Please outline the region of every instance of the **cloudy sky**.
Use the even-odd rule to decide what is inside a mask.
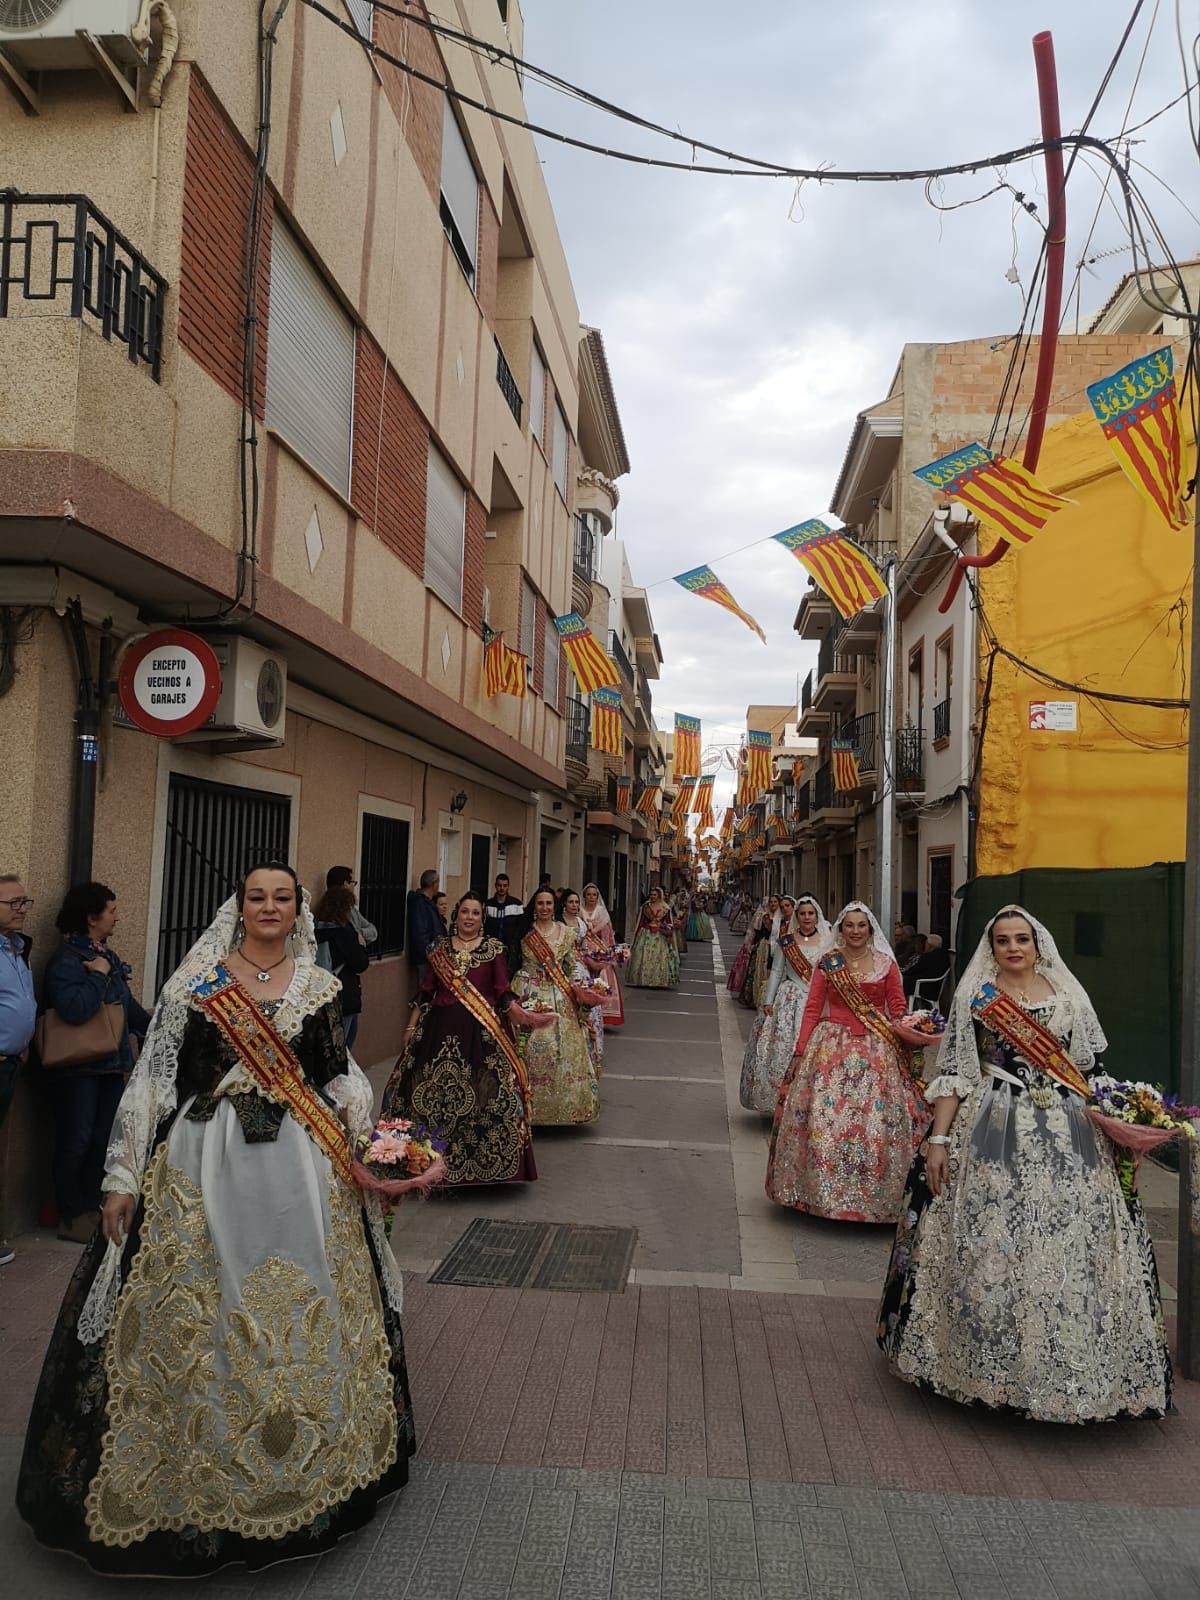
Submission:
[[[737,619],[661,580],[826,510],[856,413],[885,395],[903,343],[978,337],[1015,329],[1024,293],[1004,276],[1013,263],[1013,203],[1007,194],[940,216],[917,184],[828,186],[647,171],[543,142],[544,167],[585,321],[602,328],[632,461],[618,516],[636,581],[648,586],[666,662],[654,704],[662,728],[676,709],[703,716],[706,744],[736,741],[748,702],[790,702],[816,654],[790,631],[805,576],[796,561],[772,543],[715,564],[719,575],[768,633],[766,648]],[[1030,38],[1042,27],[1054,31],[1065,128],[1079,127],[1131,12],[1133,0],[1007,0],[918,0],[907,6],[858,0],[836,7],[780,0],[740,7],[709,0],[523,0],[526,58],[663,124],[766,159],[852,169],[941,164],[988,155],[1039,137]],[[1152,15],[1157,12],[1129,121],[1139,122],[1184,88],[1172,0],[1148,0],[1090,131],[1109,137],[1120,131]],[[527,82],[531,118],[596,142],[678,158],[675,147]],[[1200,191],[1182,103],[1139,135],[1135,155],[1200,212]],[[1200,253],[1200,225],[1153,177],[1136,172],[1177,259]],[[1068,287],[1100,198],[1101,180],[1079,163],[1069,189]],[[1129,261],[1127,247],[1082,274],[1082,315],[1099,308]],[[1088,254],[1114,251],[1125,239],[1113,208],[1105,203]],[[1016,268],[1025,283],[1039,247],[1036,223],[1016,221]],[[947,180],[944,204],[983,193],[988,176]],[[1010,170],[1015,186],[1043,198],[1041,161]]]

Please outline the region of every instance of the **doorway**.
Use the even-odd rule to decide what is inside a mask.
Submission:
[[[952,870],[953,856],[949,850],[930,854],[928,858],[929,900],[929,931],[940,936],[946,949],[951,948],[952,891]]]
[[[467,887],[486,898],[491,889],[491,860],[492,840],[490,834],[476,832],[471,835],[470,866]]]

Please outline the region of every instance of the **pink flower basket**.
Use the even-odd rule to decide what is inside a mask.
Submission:
[[[426,1197],[439,1184],[445,1180],[447,1173],[446,1162],[440,1155],[424,1172],[417,1176],[401,1179],[384,1179],[357,1159],[353,1161],[354,1174],[361,1188],[365,1191],[377,1194],[385,1201],[398,1202],[412,1195]]]
[[[1144,1156],[1169,1141],[1186,1138],[1186,1130],[1182,1128],[1159,1128],[1147,1125],[1131,1123],[1105,1115],[1092,1107],[1088,1107],[1088,1114],[1111,1142],[1133,1153],[1139,1163]]]

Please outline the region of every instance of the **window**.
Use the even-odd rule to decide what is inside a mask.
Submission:
[[[545,620],[544,695],[548,704],[555,710],[559,709],[560,656],[561,652],[560,639],[552,614],[548,613]]]
[[[347,6],[351,17],[361,35],[366,39],[371,40],[372,33],[373,4],[368,0],[347,0]]]
[[[523,578],[522,582],[518,642],[517,647],[528,659],[531,682],[534,653],[537,599],[535,590],[527,578]]]
[[[292,233],[277,217],[272,231],[265,422],[345,498],[349,496],[355,353],[355,327]]]
[[[479,182],[470,154],[449,100],[445,98],[444,106],[440,215],[451,244],[470,282],[474,287],[478,232]]]
[[[539,444],[543,444],[545,425],[546,371],[545,363],[535,342],[532,351],[528,412],[531,432]]]
[[[425,559],[425,584],[456,612],[461,610],[466,496],[461,483],[441,453],[431,444],[428,457]]]
[[[556,400],[553,423],[552,466],[554,481],[565,501],[567,497],[566,487],[569,444],[569,438],[567,422],[560,404]]]
[[[910,650],[907,677],[907,688],[905,710],[907,725],[921,729],[924,724],[924,692],[923,647],[919,645]]]
[[[410,824],[406,820],[364,811],[362,815],[361,855],[359,870],[359,900],[362,913],[378,929],[378,944],[373,951],[380,955],[395,955],[404,950],[410,843]]]

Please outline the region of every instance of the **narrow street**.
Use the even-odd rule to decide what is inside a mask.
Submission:
[[[481,1194],[462,1191],[403,1208],[393,1240],[406,1274],[406,1331],[420,1446],[409,1486],[373,1525],[326,1557],[254,1577],[236,1568],[205,1583],[203,1594],[441,1600],[797,1600],[801,1597],[1188,1597],[1200,1592],[1200,1385],[1181,1383],[1168,1421],[1070,1430],[1013,1422],[925,1397],[891,1379],[873,1341],[876,1298],[890,1243],[887,1230],[818,1223],[769,1206],[762,1193],[768,1125],[738,1106],[737,1081],[749,1018],[723,987],[734,944],[719,921],[720,945],[691,945],[675,993],[626,992],[627,1026],[607,1037],[602,1116],[593,1127],[538,1135],[539,1183]],[[37,1548],[11,1506],[25,1414],[56,1305],[77,1253],[45,1236],[28,1236],[3,1276],[0,1525],[14,1593],[90,1597],[116,1588]],[[525,1284],[545,1273],[572,1287],[471,1287],[428,1280],[476,1217],[503,1225],[467,1261],[467,1275]],[[510,1228],[512,1224],[582,1225],[581,1236]],[[121,1594],[162,1595],[166,1584],[124,1583]],[[613,1291],[586,1287],[616,1270],[628,1280]]]

